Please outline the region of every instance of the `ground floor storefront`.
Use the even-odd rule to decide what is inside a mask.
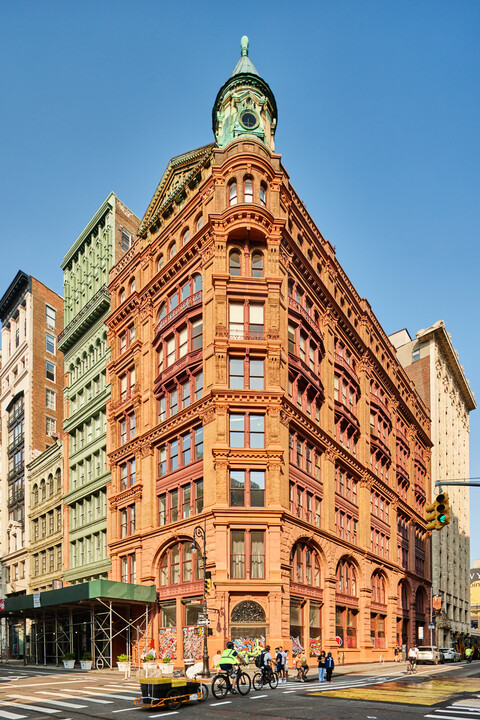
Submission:
[[[5,660],[23,659],[25,663],[40,665],[60,664],[67,653],[72,653],[78,662],[86,655],[90,655],[94,667],[99,668],[115,666],[117,656],[124,653],[137,662],[146,647],[152,644],[150,630],[155,613],[156,601],[155,587],[118,583],[106,580],[95,580],[90,582],[50,591],[4,599],[4,609],[0,614],[1,657]]]

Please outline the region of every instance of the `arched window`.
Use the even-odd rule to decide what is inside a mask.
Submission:
[[[347,559],[343,559],[338,563],[336,572],[337,580],[337,592],[344,595],[356,597],[356,575],[354,565]]]
[[[371,581],[372,597],[371,595],[372,602],[379,604],[386,604],[385,580],[380,572],[377,571],[372,574]]]
[[[168,258],[171,259],[174,257],[177,251],[176,244],[174,241],[170,246],[168,252]]]
[[[240,252],[237,250],[231,250],[229,257],[229,269],[230,275],[240,276],[241,272],[241,267]]]
[[[262,207],[266,207],[266,184],[262,182],[260,186],[260,204]]]
[[[320,586],[320,563],[318,554],[314,549],[303,543],[297,543],[292,550],[292,561],[291,580],[298,583],[318,587]]]
[[[244,183],[244,202],[247,203],[252,203],[253,201],[253,182],[251,178],[245,178]]]
[[[120,302],[124,302],[125,300],[125,289],[123,288],[121,288],[119,292],[119,300]]]
[[[425,597],[423,588],[419,587],[416,593],[415,602],[415,607],[417,616],[425,614]]]
[[[202,558],[200,553],[194,546],[192,549],[192,541],[184,541],[175,544],[165,552],[160,561],[159,570],[159,585],[164,586],[195,582],[203,578],[203,573]]]
[[[201,274],[197,273],[193,275],[193,291],[194,293],[198,292],[202,290],[202,278]]]
[[[158,322],[159,322],[165,317],[166,313],[166,305],[164,301],[160,306],[158,314]]]
[[[199,231],[203,226],[203,216],[201,215],[199,215],[196,220],[196,224],[195,225],[196,231]]]
[[[131,295],[135,290],[135,279],[134,277],[130,280],[130,284],[129,289]]]
[[[188,227],[183,233],[181,242],[183,246],[187,244],[190,238],[190,233]]]
[[[263,277],[263,254],[258,251],[254,251],[252,255],[252,269],[251,271],[252,277]]]
[[[40,483],[40,502],[43,502],[46,498],[46,484],[44,479],[42,479]]]
[[[37,505],[39,500],[39,496],[38,485],[36,484],[34,484],[32,491],[33,505]]]
[[[297,243],[300,248],[304,247],[303,246],[303,239],[301,235],[298,235],[297,238]]]
[[[51,497],[53,495],[54,491],[53,475],[51,473],[48,477],[47,493],[47,497]]]
[[[237,196],[237,185],[235,181],[234,181],[229,184],[229,205],[232,206],[237,204],[238,197]]]
[[[62,484],[61,471],[60,469],[57,469],[55,477],[56,477],[56,493],[61,492],[62,488]]]
[[[159,270],[163,268],[164,264],[164,257],[162,253],[157,259],[157,270]]]

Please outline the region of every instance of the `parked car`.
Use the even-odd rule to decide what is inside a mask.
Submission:
[[[441,648],[440,651],[443,657],[443,662],[457,662],[461,661],[461,654],[452,648]]]
[[[438,647],[434,646],[419,646],[418,649],[418,663],[431,663],[436,665],[440,662],[442,662],[442,655]]]

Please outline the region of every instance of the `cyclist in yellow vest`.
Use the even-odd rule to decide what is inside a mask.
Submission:
[[[229,641],[226,646],[226,649],[222,653],[218,664],[221,669],[226,673],[227,691],[231,691],[233,695],[237,692],[235,688],[236,678],[233,678],[233,685],[230,680],[230,672],[234,666],[238,665],[239,663],[238,653],[234,650],[234,646],[233,642]]]

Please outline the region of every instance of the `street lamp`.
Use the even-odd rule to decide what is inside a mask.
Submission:
[[[205,619],[207,616],[206,579],[206,518],[205,516],[204,527],[198,526],[194,526],[193,534],[192,549],[199,546],[195,539],[197,537],[203,540],[202,562],[203,566],[203,614]],[[203,667],[201,675],[203,677],[210,677],[208,647],[207,640],[208,626],[203,624],[204,631],[203,636]]]

